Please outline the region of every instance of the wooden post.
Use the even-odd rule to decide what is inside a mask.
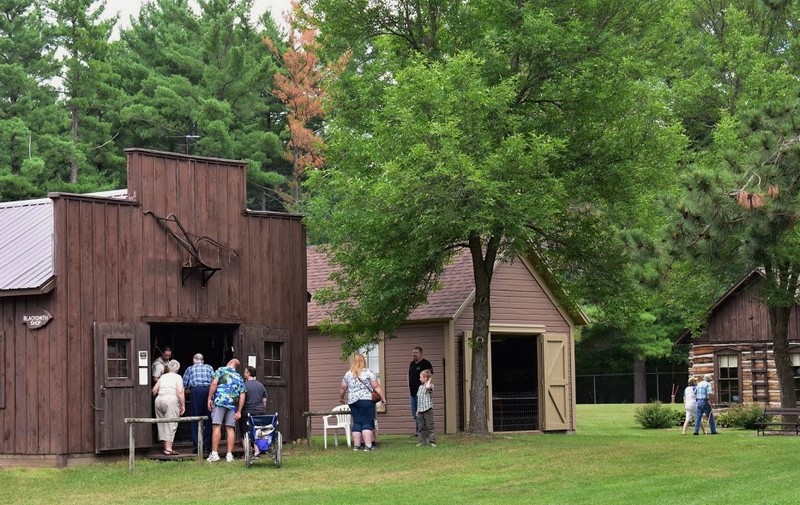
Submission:
[[[202,462],[203,458],[204,448],[204,422],[202,419],[198,421],[197,432],[197,438],[198,442],[197,447],[198,451],[197,458],[198,462]]]
[[[129,423],[129,473],[133,473],[135,465],[135,423]]]
[[[312,424],[311,421],[311,417],[312,417],[310,412],[308,412],[306,416],[306,435],[308,448],[311,448],[311,428]]]

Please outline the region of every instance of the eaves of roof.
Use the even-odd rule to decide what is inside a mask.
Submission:
[[[55,287],[54,247],[54,206],[52,198],[30,200],[0,203],[0,297],[25,296],[47,293]],[[114,190],[89,194],[84,196],[119,199],[127,197],[127,190]],[[52,197],[57,198],[59,194],[53,194]]]
[[[707,310],[706,315],[710,315],[724,302],[735,293],[755,280],[763,278],[765,274],[763,270],[759,268],[753,270],[736,283],[725,293]],[[687,343],[687,340],[691,338],[691,330],[687,330],[676,339],[675,344],[680,344]]]
[[[38,199],[25,201],[4,203],[0,204],[0,293],[8,292],[16,294],[28,291],[36,292],[51,281],[54,275],[53,254],[54,241],[53,206],[51,199]]]

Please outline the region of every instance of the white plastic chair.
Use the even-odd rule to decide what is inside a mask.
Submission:
[[[330,410],[333,412],[342,412],[335,414],[331,414],[323,416],[324,444],[325,449],[327,449],[327,433],[329,429],[333,430],[334,443],[338,448],[338,429],[343,429],[346,437],[347,445],[349,448],[351,445],[351,419],[350,410],[348,405],[339,405]]]

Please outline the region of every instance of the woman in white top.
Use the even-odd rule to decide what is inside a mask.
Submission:
[[[155,400],[156,419],[173,418],[183,415],[185,411],[185,402],[183,380],[177,372],[180,368],[179,361],[172,360],[167,363],[167,371],[158,380],[152,390]],[[173,448],[173,443],[178,424],[179,423],[158,423],[159,440],[163,440],[165,455],[180,455]]]
[[[344,376],[340,385],[339,395],[341,403],[347,403],[350,407],[352,422],[353,449],[357,451],[361,449],[362,439],[364,446],[364,451],[373,451],[373,434],[376,411],[375,404],[372,399],[372,390],[376,391],[383,403],[387,401],[375,374],[366,365],[365,357],[361,354],[355,354],[351,359],[351,367]]]
[[[690,378],[687,386],[684,391],[685,421],[682,428],[682,434],[685,434],[690,421],[693,421],[696,415],[696,398],[695,391],[697,382],[695,377]],[[701,422],[701,427],[705,435],[705,427]]]

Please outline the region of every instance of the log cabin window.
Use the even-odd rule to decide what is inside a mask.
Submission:
[[[282,362],[282,358],[283,342],[264,341],[264,378],[269,379],[282,379],[282,374],[281,370]]]
[[[799,403],[800,401],[800,353],[792,353],[790,355],[792,366],[794,389],[796,394],[796,398]]]
[[[740,387],[739,366],[738,355],[720,355],[717,357],[718,381],[717,385],[718,393],[718,398],[721,403],[741,403]]]
[[[130,339],[110,339],[106,340],[106,365],[107,377],[109,381],[128,381],[131,379],[130,366]]]

